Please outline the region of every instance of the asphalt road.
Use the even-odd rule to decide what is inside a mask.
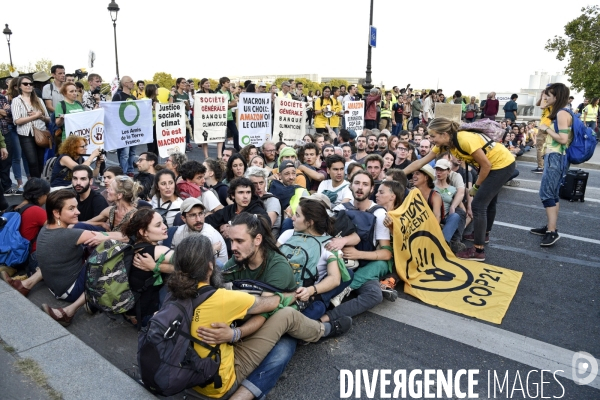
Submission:
[[[501,382],[508,373],[507,385],[502,393],[496,385],[496,398],[528,398],[599,399],[600,393],[598,379],[590,386],[580,386],[558,372],[555,379],[552,373],[565,367],[558,360],[570,359],[572,353],[584,351],[600,358],[600,316],[599,312],[600,258],[600,171],[591,169],[585,203],[560,202],[559,233],[564,235],[553,248],[539,247],[540,237],[530,234],[525,228],[545,225],[545,213],[537,193],[541,176],[530,172],[534,164],[518,162],[520,188],[504,188],[500,194],[496,221],[486,253],[487,263],[524,272],[517,292],[501,324],[497,325],[467,317],[427,305],[403,293],[395,303],[386,303],[354,319],[353,329],[345,336],[316,345],[300,346],[282,378],[268,397],[274,399],[340,399],[340,369],[367,370],[369,376],[382,369],[399,370],[431,369],[440,370],[479,370],[474,391],[481,398],[493,398],[495,372]],[[104,315],[90,316],[80,310],[69,330],[119,368],[129,368],[136,362],[137,333],[120,319],[110,320]],[[28,296],[36,304],[47,303],[59,305],[41,283]],[[196,147],[187,157],[202,160],[202,151]],[[543,365],[555,366],[550,371],[541,376]],[[466,377],[460,381],[460,390],[467,391]],[[369,398],[362,382],[360,398]],[[383,398],[378,386],[372,398]],[[18,197],[8,197],[11,204],[18,201]],[[418,398],[413,394],[407,393],[405,398]],[[425,320],[435,321],[424,327]],[[448,398],[459,398],[456,393]]]

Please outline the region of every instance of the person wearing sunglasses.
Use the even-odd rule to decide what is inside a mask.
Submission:
[[[33,89],[33,83],[32,79],[26,76],[21,76],[17,82],[17,87],[19,94],[13,101],[11,105],[14,123],[17,127],[17,131],[23,155],[28,163],[31,177],[41,177],[41,173],[44,165],[44,155],[45,149],[36,145],[33,128],[45,131],[47,130],[46,124],[50,122],[49,114],[42,100],[38,97]]]
[[[72,184],[72,171],[75,166],[80,165],[85,165],[89,167],[96,159],[95,168],[92,173],[94,177],[98,176],[100,164],[104,159],[101,153],[101,148],[96,148],[85,161],[84,157],[87,153],[87,143],[84,137],[74,135],[67,137],[60,147],[56,162],[54,163],[50,182],[51,186],[55,191],[58,188],[70,187]]]

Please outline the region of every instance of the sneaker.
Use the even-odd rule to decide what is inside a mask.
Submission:
[[[463,239],[466,240],[474,242],[474,233],[470,233],[472,234],[467,234],[463,235]],[[484,243],[487,244],[489,243],[489,233],[490,232],[486,233]]]
[[[17,188],[16,194],[18,195],[22,195],[24,194],[24,190],[23,185],[19,185]]]
[[[381,287],[383,297],[388,300],[394,303],[398,296],[397,290],[396,292],[395,288],[396,285],[396,281],[393,277],[389,277],[384,280],[380,281],[380,289]]]
[[[352,325],[352,317],[344,316],[334,321],[330,321],[331,329],[330,333],[326,337],[327,339],[339,336],[349,331]],[[322,337],[325,338],[325,336]]]
[[[297,307],[298,311],[302,312],[302,311],[308,307],[309,303],[309,301],[306,301],[296,300],[295,303]]]
[[[334,307],[335,307],[339,306],[344,298],[350,293],[352,289],[348,286],[339,294],[331,299],[330,302]]]
[[[12,196],[17,195],[18,188],[16,187],[12,187],[8,189],[4,192],[5,197],[6,196]]]
[[[538,167],[530,171],[533,173],[540,174],[544,173],[543,172],[543,168],[540,168]]]
[[[456,254],[456,257],[466,260],[478,261],[480,262],[485,261],[485,252],[478,253],[475,248],[474,246]]]
[[[519,187],[520,185],[520,181],[516,180],[510,180],[504,184],[506,185],[504,186],[515,187]]]
[[[544,236],[546,235],[547,230],[547,226],[544,226],[540,228],[534,228],[530,229],[530,233],[537,235]]]
[[[461,242],[457,240],[452,240],[450,243],[450,247],[453,253],[455,254],[459,252],[463,251],[466,249],[466,245]]]
[[[540,246],[544,247],[548,247],[553,245],[558,241],[560,237],[557,232],[558,231],[547,231],[544,236],[541,243],[540,242]]]

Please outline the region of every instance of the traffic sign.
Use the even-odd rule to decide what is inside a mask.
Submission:
[[[376,47],[377,32],[377,28],[373,26],[370,26],[369,37],[369,46],[374,47]]]

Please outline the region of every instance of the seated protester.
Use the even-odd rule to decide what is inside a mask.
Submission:
[[[176,179],[175,180],[176,183],[178,181],[180,176],[179,171],[180,166],[187,162],[187,156],[183,153],[178,152],[174,152],[168,157],[165,163],[165,168],[172,171],[175,175]]]
[[[279,236],[282,219],[282,214],[281,204],[278,198],[266,191],[266,184],[269,172],[265,169],[255,166],[251,166],[246,172],[246,176],[254,185],[256,194],[263,202],[270,219],[273,236],[277,238]]]
[[[227,165],[227,163],[229,159],[233,154],[237,154],[239,152],[233,147],[224,147],[222,151],[222,157],[217,159],[221,160],[224,164],[222,165]]]
[[[380,172],[379,180],[384,180],[386,171],[394,167],[395,158],[396,158],[395,154],[390,150],[384,150],[380,154],[383,160],[383,166],[381,174]]]
[[[311,197],[301,200],[292,219],[294,228],[283,232],[278,239],[277,244],[284,255],[289,259],[296,252],[298,247],[308,247],[304,250],[315,250],[310,244],[308,236],[316,239],[320,248],[320,257],[314,257],[315,265],[296,266],[301,270],[296,272],[296,278],[301,280],[300,285],[296,290],[296,299],[306,303],[306,308],[301,312],[311,319],[317,320],[324,315],[331,299],[341,293],[351,283],[351,276],[348,272],[340,255],[337,251],[331,252],[325,248],[325,243],[331,239],[331,235],[334,234],[334,220],[327,215],[328,207],[328,202]],[[326,196],[316,194],[312,196],[322,196],[329,200]],[[342,281],[342,268],[344,274]],[[305,267],[307,272],[303,273]]]
[[[346,180],[351,183],[351,178],[353,174],[359,171],[364,171],[364,169],[363,165],[355,162],[349,164],[347,168]]]
[[[291,217],[295,212],[296,207],[299,202],[300,198],[309,196],[308,191],[302,186],[295,184],[296,180],[296,169],[295,164],[291,161],[284,161],[280,163],[279,170],[280,170],[279,174],[280,180],[273,180],[270,187],[270,193],[274,195],[280,202],[284,220],[281,227],[280,232],[292,228],[292,224]]]
[[[228,328],[234,321],[242,319],[250,315],[269,313],[280,306],[293,302],[293,295],[287,294],[265,297],[256,297],[242,291],[231,291],[220,288],[222,282],[219,270],[214,266],[210,241],[201,235],[194,235],[184,239],[174,258],[175,273],[168,283],[170,295],[177,299],[188,299],[197,296],[198,289],[209,285],[217,290],[196,309],[192,320],[191,331],[192,335],[210,344],[231,342],[234,335],[239,340],[243,328]],[[284,307],[271,315],[268,320],[261,316],[253,317],[262,319],[262,323],[256,326],[249,336],[234,346],[220,346],[221,361],[218,373],[222,381],[222,387],[216,389],[212,383],[204,387],[194,387],[191,391],[195,391],[205,398],[230,398],[242,382],[259,364],[282,336],[286,333],[304,341],[315,342],[322,337],[333,337],[347,332],[351,326],[351,320],[346,319],[330,324],[325,324],[310,320],[291,307]],[[229,338],[223,341],[214,341],[215,331],[212,327],[218,321]],[[194,348],[200,357],[207,357],[211,351],[195,343]]]
[[[78,92],[75,83],[67,82],[62,84],[60,92],[64,99],[56,104],[56,107],[54,112],[55,116],[55,123],[57,127],[63,127],[62,132],[61,141],[64,142],[66,138],[66,133],[64,127],[64,115],[85,112],[84,108],[80,101],[77,100]]]
[[[45,204],[50,190],[50,186],[48,182],[40,178],[29,178],[24,186],[23,201],[19,204],[9,208],[7,212],[15,211],[21,213],[21,223],[19,227],[19,232],[22,237],[30,241],[29,254],[28,262],[26,260],[25,271],[29,277],[36,271],[38,262],[36,253],[37,237],[41,229],[45,224],[47,219],[46,215],[46,211],[42,208]],[[10,276],[15,275],[18,271],[10,266],[0,268]]]
[[[439,193],[442,198],[445,218],[443,218],[441,222],[443,225],[442,231],[445,239],[449,244],[454,254],[463,250],[467,247],[459,241],[464,231],[464,219],[456,212],[456,209],[451,209],[457,195],[459,204],[462,200],[458,194],[456,187],[452,186],[450,182],[450,161],[443,159],[436,161],[435,174],[436,177],[434,190]]]
[[[210,225],[205,223],[206,209],[199,199],[191,197],[183,201],[181,205],[181,218],[185,224],[178,227],[173,227],[169,229],[169,235],[172,237],[169,245],[172,249],[176,249],[179,244],[187,237],[194,234],[200,234],[209,238],[215,251],[215,257],[221,268],[228,260],[226,243],[220,233]],[[167,245],[166,240],[162,244]]]
[[[204,187],[206,168],[203,164],[198,161],[193,160],[187,162],[180,166],[179,171],[181,175],[177,185],[181,199],[185,200],[190,197],[199,198],[207,209],[208,213],[216,212],[224,207],[220,202],[216,195],[210,190]]]
[[[296,168],[297,154],[293,148],[289,147],[285,147],[281,149],[280,154],[278,158],[278,168],[274,168],[271,175],[268,179],[275,180],[281,180],[280,172],[281,170],[281,166],[284,161],[291,161],[296,169],[296,173],[295,184],[300,186],[306,189],[308,180],[305,174]]]
[[[124,175],[123,172],[122,168],[119,166],[111,166],[107,168],[106,168],[103,175],[102,186],[107,187],[109,186],[112,181],[115,177],[120,175]],[[108,195],[108,194],[106,189],[101,192],[102,197],[103,196],[106,200]],[[110,202],[109,203],[109,205],[113,205]]]
[[[376,195],[376,203],[381,206],[387,211],[392,211],[398,208],[402,203],[406,195],[406,185],[394,180],[384,180],[379,187],[379,189]]]
[[[266,140],[261,147],[261,153],[263,157],[265,164],[263,167],[270,171],[277,166],[277,160],[278,154],[276,154],[276,144],[270,140]]]
[[[444,160],[439,165],[448,168],[449,172],[448,178],[450,185],[456,188],[456,194],[455,194],[448,210],[448,213],[457,213],[461,219],[457,230],[451,240],[460,242],[462,238],[467,218],[467,203],[465,197],[472,197],[470,196],[466,196],[465,181],[463,177],[459,172],[460,165],[454,165],[453,161],[458,161],[448,152],[441,152],[436,158],[436,169],[438,164],[437,161]]]
[[[77,223],[79,213],[74,191],[63,189],[51,193],[47,196],[46,207],[47,224],[40,230],[37,240],[36,254],[38,260],[43,260],[34,274],[22,281],[12,280],[6,273],[2,273],[2,277],[6,282],[26,297],[30,291],[42,279],[56,299],[64,300],[73,303],[67,307],[55,309],[50,307],[46,304],[42,304],[42,309],[52,318],[64,326],[68,326],[79,308],[86,303],[84,291],[86,273],[84,254],[84,245],[95,246],[108,239],[127,240],[119,233],[106,234],[78,229],[67,229],[69,225]]]
[[[141,186],[131,178],[125,175],[121,175],[114,178],[107,188],[107,201],[114,205],[106,207],[98,216],[87,221],[75,224],[75,228],[108,232],[120,232],[123,226],[127,224],[137,210],[136,204],[137,200],[137,193],[141,190]]]
[[[319,157],[319,162],[323,164],[326,164],[326,158],[335,154],[335,147],[331,144],[324,144],[321,149],[321,153]]]
[[[375,187],[374,185],[373,191],[371,195],[371,200],[374,200],[378,189],[378,187],[381,182],[380,178],[383,171],[383,165],[384,165],[382,157],[378,154],[374,153],[375,154],[371,154],[365,158],[365,166],[368,173],[370,174],[374,181]]]
[[[145,326],[154,313],[159,310],[159,292],[165,280],[161,275],[173,273],[173,267],[171,260],[173,252],[170,248],[157,244],[167,238],[167,228],[163,221],[163,217],[154,210],[145,208],[134,213],[128,224],[122,225],[121,232],[126,238],[134,238],[134,250],[133,267],[130,271],[129,282],[132,291],[137,291],[145,287],[135,307],[123,314],[124,318],[134,326]]]
[[[222,182],[223,176],[223,170],[221,166],[221,162],[217,160],[210,158],[206,158],[203,163],[206,169],[205,178],[205,187],[214,191],[217,195],[220,202],[223,206],[227,206],[227,198],[228,186]]]
[[[76,194],[77,207],[79,212],[79,218],[83,221],[90,220],[100,214],[108,205],[106,199],[99,193],[95,190],[91,189],[92,176],[92,171],[87,165],[76,165],[72,171],[72,186]]]
[[[252,144],[249,144],[240,150],[239,154],[243,157],[246,162],[247,165],[249,165],[252,158],[258,155],[258,148]]]
[[[312,193],[316,192],[321,181],[327,179],[327,175],[326,168],[320,160],[319,156],[320,152],[318,146],[313,143],[308,143],[301,148],[298,155],[302,163],[298,168],[301,172],[309,178],[311,183],[307,188],[308,191]]]
[[[352,178],[351,188],[354,198],[350,203],[357,210],[352,213],[363,212],[368,212],[375,215],[373,243],[366,243],[362,237],[358,248],[373,250],[359,250],[344,243],[345,237],[332,239],[331,243],[329,248],[338,249],[343,246],[342,250],[344,258],[366,262],[366,264],[355,270],[353,280],[349,287],[331,301],[337,304],[351,290],[356,290],[358,296],[341,304],[332,310],[328,311],[320,320],[324,321],[335,320],[343,316],[355,316],[372,308],[381,302],[384,295],[389,301],[394,301],[397,296],[396,290],[380,287],[380,279],[392,271],[388,262],[392,257],[390,230],[383,225],[387,210],[370,200],[374,185],[374,181],[371,175],[365,171],[357,171]],[[335,207],[339,211],[344,210],[348,216],[347,202]],[[355,218],[359,218],[360,214],[355,214]]]
[[[343,157],[336,155],[332,155],[326,158],[327,172],[330,178],[321,182],[316,193],[321,193],[328,197],[334,207],[343,202],[349,202],[352,198],[352,194],[350,190],[350,184],[344,178],[345,163]]]
[[[158,157],[155,153],[149,152],[142,152],[136,162],[138,173],[133,176],[133,180],[137,182],[141,185],[142,189],[141,193],[139,195],[140,198],[146,201],[150,201],[150,194],[154,182],[154,178],[157,172],[155,168],[158,164]]]
[[[156,174],[153,187],[151,202],[152,208],[160,214],[168,227],[173,226],[174,218],[180,211],[180,207],[182,200],[179,196],[179,192],[175,182],[175,175],[170,169],[163,169]]]
[[[83,157],[86,153],[87,144],[85,138],[78,136],[70,136],[63,141],[60,147],[58,155],[53,167],[50,183],[52,188],[61,188],[70,187],[72,183],[71,180],[73,169],[78,165],[84,165],[89,168],[93,161],[97,159],[95,173],[94,177],[98,175],[100,163],[105,159],[100,154],[101,149],[97,148],[91,153],[87,160],[84,161]]]
[[[351,157],[352,160],[359,164],[364,165],[364,159],[368,156],[367,149],[367,136],[363,134],[355,139],[356,145],[356,152]]]
[[[265,168],[265,161],[263,157],[259,155],[253,156],[249,163],[249,167],[254,166],[256,166],[260,168]]]
[[[263,203],[256,194],[253,183],[248,179],[243,177],[234,179],[229,183],[229,197],[233,204],[229,205],[206,217],[206,222],[221,233],[226,242],[227,246],[228,254],[231,255],[231,247],[232,243],[228,233],[231,222],[237,214],[244,212],[263,215],[268,219],[268,215]]]
[[[223,183],[227,185],[234,179],[238,178],[243,177],[245,172],[247,168],[247,163],[244,157],[241,154],[237,153],[231,156],[228,160],[226,165],[225,176]]]

